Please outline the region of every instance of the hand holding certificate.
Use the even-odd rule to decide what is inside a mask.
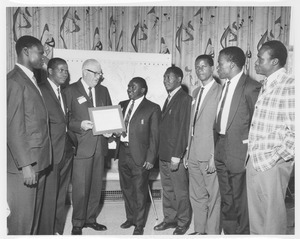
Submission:
[[[93,134],[96,135],[114,133],[125,131],[125,127],[120,105],[115,105],[113,106],[106,106],[90,108],[88,109],[89,111],[90,119],[93,123]]]

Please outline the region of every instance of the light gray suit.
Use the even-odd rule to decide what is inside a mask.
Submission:
[[[213,84],[205,96],[199,109],[195,123],[194,136],[191,136],[197,102],[197,97],[199,93],[200,87],[194,90],[193,94],[194,102],[192,106],[189,136],[189,141],[187,155],[189,174],[189,184],[190,200],[194,214],[194,226],[195,232],[211,234],[220,234],[220,201],[221,203],[217,173],[208,174],[205,170],[208,164],[208,161],[214,152],[214,144],[213,127],[218,105],[222,90],[222,86],[214,81]]]

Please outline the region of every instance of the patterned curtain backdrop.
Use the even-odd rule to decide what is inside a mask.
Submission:
[[[199,84],[194,72],[194,59],[201,54],[210,54],[214,57],[215,65],[217,65],[217,58],[220,50],[228,46],[240,46],[244,51],[247,57],[245,72],[257,80],[262,80],[261,76],[255,75],[254,64],[259,47],[268,40],[281,40],[287,47],[289,43],[289,38],[291,11],[291,7],[246,7],[194,6],[152,6],[122,7],[113,6],[109,7],[7,7],[7,70],[12,69],[16,61],[15,42],[21,35],[32,35],[40,39],[44,45],[45,55],[50,59],[53,54],[53,48],[104,51],[115,51],[172,54],[172,63],[180,67],[184,73],[184,83],[191,89]]]

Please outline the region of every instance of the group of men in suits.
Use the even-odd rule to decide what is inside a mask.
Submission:
[[[89,119],[88,107],[112,105],[108,89],[98,84],[103,75],[99,62],[93,59],[89,59],[84,62],[82,68],[82,78],[77,82],[67,87],[63,93],[61,86],[66,82],[69,75],[67,62],[60,58],[53,58],[49,60],[47,67],[47,79],[38,85],[33,72],[37,69],[41,69],[44,63],[43,46],[39,40],[31,36],[21,36],[16,43],[16,50],[18,59],[15,67],[7,76],[7,199],[10,212],[7,220],[8,234],[15,235],[46,235],[63,234],[65,219],[65,205],[70,179],[72,179],[72,195],[73,209],[72,222],[73,226],[72,235],[82,235],[82,227],[89,227],[100,231],[107,230],[106,226],[97,223],[96,219],[99,213],[99,208],[102,186],[102,180],[104,168],[104,158],[108,150],[108,144],[107,139],[104,135],[94,136],[91,131],[93,124]]]
[[[94,59],[87,59],[82,66],[82,78],[70,85],[62,93],[61,88],[68,76],[68,66],[65,60],[53,57],[47,64],[47,80],[38,85],[33,73],[34,69],[40,69],[43,64],[43,48],[39,40],[30,36],[23,36],[15,43],[18,59],[15,67],[7,76],[7,188],[10,211],[8,218],[8,234],[62,234],[65,220],[64,207],[69,183],[72,179],[73,226],[71,235],[82,235],[82,228],[89,227],[99,231],[107,230],[106,226],[97,223],[104,167],[104,158],[108,151],[108,138],[113,137],[117,143],[116,156],[118,160],[120,184],[125,204],[126,220],[120,227],[124,229],[135,226],[133,235],[143,235],[146,221],[146,206],[148,194],[149,173],[158,157],[163,194],[163,221],[153,228],[157,231],[175,228],[173,235],[184,235],[188,229],[194,212],[194,231],[191,235],[220,234],[222,230],[226,234],[284,234],[286,229],[286,217],[284,202],[285,193],[294,162],[294,80],[283,71],[287,56],[286,47],[279,41],[266,42],[261,48],[255,66],[257,73],[267,76],[264,86],[244,74],[245,54],[239,47],[228,47],[221,50],[218,57],[217,71],[220,78],[225,80],[223,86],[213,78],[214,64],[211,55],[199,55],[195,61],[195,71],[201,85],[190,96],[182,87],[183,71],[174,65],[166,69],[163,80],[168,96],[162,110],[156,103],[149,101],[146,97],[148,89],[145,79],[136,76],[129,82],[127,90],[129,99],[119,103],[124,117],[125,131],[121,133],[98,135],[92,133],[93,123],[89,118],[88,108],[112,105],[108,89],[98,82],[104,79],[100,63]],[[274,202],[278,204],[279,210],[274,210]]]

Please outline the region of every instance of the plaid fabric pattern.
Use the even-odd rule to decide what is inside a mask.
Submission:
[[[265,171],[273,167],[280,158],[284,159],[286,161],[290,160],[294,158],[295,124],[295,83],[294,79],[287,75],[283,68],[269,76],[266,88],[261,90],[256,103],[254,112],[249,133],[249,138],[248,152],[252,159],[254,168],[258,171]]]

